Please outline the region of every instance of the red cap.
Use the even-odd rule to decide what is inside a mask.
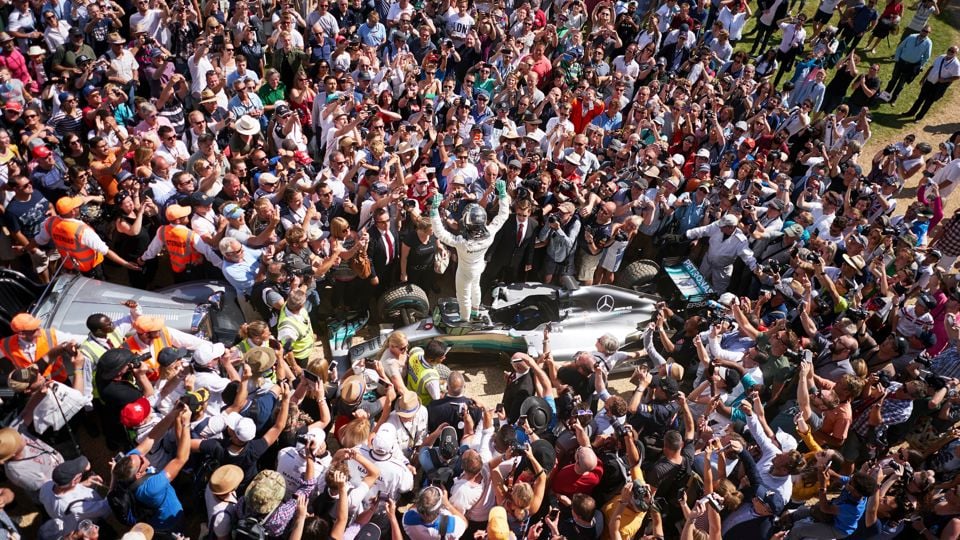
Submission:
[[[41,145],[33,148],[31,152],[32,156],[37,159],[40,159],[48,157],[53,153],[47,146]]]
[[[752,138],[747,138],[743,140],[743,144],[745,144],[751,148],[752,149],[756,147],[756,143],[754,139]]]
[[[144,422],[149,416],[151,408],[149,402],[146,398],[142,397],[134,401],[129,403],[123,407],[120,413],[120,421],[123,426],[127,428],[135,428]]]
[[[4,106],[4,110],[11,110],[21,112],[23,111],[23,104],[19,102],[15,101],[8,101]]]

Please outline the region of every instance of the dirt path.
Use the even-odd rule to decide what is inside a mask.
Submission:
[[[957,113],[960,108],[960,82],[950,88],[946,96],[936,103],[924,119],[918,122],[903,122],[899,137],[887,139],[871,138],[863,149],[861,162],[868,165],[872,157],[886,145],[898,142],[908,133],[915,133],[919,142],[929,142],[936,153],[938,145],[953,133],[960,130],[960,117]],[[897,214],[905,210],[910,201],[914,200],[919,179],[919,174],[910,181],[900,200],[907,201],[903,204],[898,204]],[[960,25],[960,4],[952,3],[944,8],[946,17],[956,25]],[[955,191],[944,203],[944,212],[947,216],[960,205],[960,191]],[[934,58],[944,52],[948,46],[942,46],[935,54]],[[883,106],[880,112],[889,114],[892,108]],[[897,105],[897,111],[912,104],[903,103]],[[911,84],[922,84],[919,77]]]

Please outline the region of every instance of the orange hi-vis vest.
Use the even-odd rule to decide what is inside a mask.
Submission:
[[[36,362],[28,357],[21,349],[18,334],[0,340],[0,351],[17,368],[27,368]],[[38,359],[43,358],[50,350],[59,344],[54,329],[40,329],[34,357]],[[42,375],[62,383],[68,383],[68,374],[59,356],[54,362],[49,365]]]
[[[157,360],[160,351],[165,347],[171,346],[171,340],[169,332],[166,328],[162,328],[159,337],[153,340],[149,347],[141,345],[136,335],[132,335],[126,338],[124,346],[136,355],[151,352],[152,356],[148,359],[144,361],[151,370],[147,377],[152,381],[156,381],[159,376],[159,364]]]
[[[46,221],[47,234],[51,237],[56,248],[64,260],[64,266],[68,269],[72,269],[81,272],[89,272],[101,264],[104,258],[102,254],[87,246],[82,243],[82,237],[85,231],[89,226],[83,223],[60,218],[55,216]]]
[[[183,226],[174,226],[166,225],[161,227],[158,233],[166,248],[173,272],[180,273],[186,271],[188,267],[202,264],[204,256],[194,248],[194,232],[190,229]]]

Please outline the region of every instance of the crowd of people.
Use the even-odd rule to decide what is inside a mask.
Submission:
[[[869,156],[872,110],[903,110],[903,122],[923,118],[960,75],[957,46],[930,31],[941,10],[934,0],[907,7],[899,0],[824,0],[815,7],[787,0],[621,1],[320,0],[218,1],[13,0],[0,5],[0,181],[3,186],[0,264],[43,284],[67,271],[147,290],[199,279],[223,279],[234,289],[245,321],[233,343],[185,333],[128,299],[129,315],[88,314],[86,336],[60,331],[28,313],[13,314],[0,345],[0,392],[7,415],[0,430],[0,539],[190,538],[590,540],[759,538],[952,540],[960,537],[960,284],[960,211],[944,215],[960,176],[960,131],[944,139],[905,132]],[[326,320],[365,312],[397,284],[415,284],[433,300],[454,281],[461,325],[481,324],[495,283],[630,284],[623,271],[636,261],[691,258],[717,296],[706,310],[659,303],[639,343],[596,327],[597,342],[563,362],[550,352],[551,325],[544,325],[542,350],[513,354],[499,405],[471,397],[464,373],[444,365],[451,348],[440,338],[414,348],[402,332],[392,332],[374,359],[336,366],[324,354]],[[611,371],[633,362],[632,391],[614,392]],[[881,81],[878,48],[893,49],[891,79]],[[910,107],[896,102],[905,89],[918,96]]]

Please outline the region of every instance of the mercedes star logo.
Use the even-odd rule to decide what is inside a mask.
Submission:
[[[604,295],[599,298],[596,308],[598,312],[609,312],[613,310],[615,303],[613,297],[610,295]]]

